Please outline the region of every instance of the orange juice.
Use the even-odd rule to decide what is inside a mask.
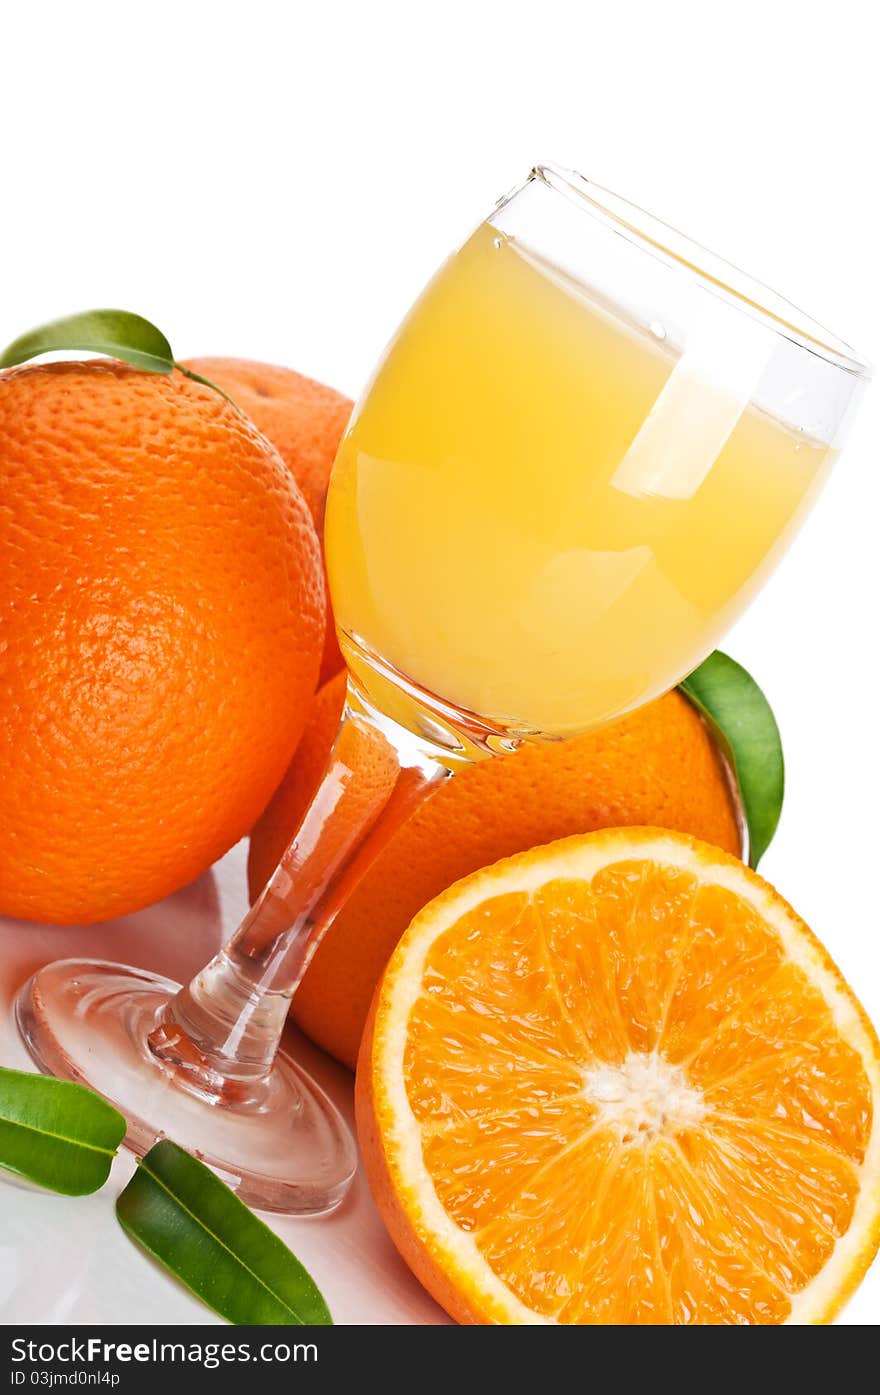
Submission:
[[[328,501],[326,543],[333,601],[343,648],[371,650],[409,679],[450,703],[507,726],[558,737],[603,723],[669,689],[704,658],[756,590],[806,512],[830,462],[830,449],[767,415],[758,405],[760,379],[772,347],[770,333],[726,308],[726,325],[743,320],[720,356],[711,321],[679,348],[661,325],[636,325],[516,241],[485,223],[438,273],[393,340],[339,450]]]

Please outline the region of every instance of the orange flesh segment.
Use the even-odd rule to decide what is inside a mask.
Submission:
[[[859,1055],[841,1038],[825,999],[786,955],[774,930],[738,895],[676,868],[634,859],[603,868],[591,881],[559,878],[534,891],[499,894],[462,917],[432,942],[409,1025],[403,1073],[427,1168],[445,1211],[474,1241],[490,1267],[529,1308],[545,1319],[576,1323],[781,1323],[790,1313],[790,1298],[815,1276],[850,1223],[872,1122],[871,1086]],[[659,1102],[641,1113],[619,1105],[621,1081],[649,1089],[656,1078]]]

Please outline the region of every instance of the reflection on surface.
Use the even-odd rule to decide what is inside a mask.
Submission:
[[[122,1149],[104,1189],[90,1197],[65,1198],[25,1185],[0,1172],[0,1323],[217,1323],[221,1322],[131,1242],[116,1221],[112,1203],[134,1169],[133,1157]],[[202,878],[160,904],[114,922],[90,927],[48,927],[0,919],[0,1065],[22,1069],[33,1068],[12,1020],[11,1004],[21,983],[40,965],[70,955],[118,959],[180,979],[187,978],[216,951],[247,910],[245,863],[247,847],[243,842]],[[361,1171],[341,1209],[318,1223],[271,1216],[264,1218],[315,1276],[338,1323],[441,1324],[448,1321],[411,1275],[393,1247],[374,1208]],[[296,1054],[352,1123],[351,1076],[291,1029]]]

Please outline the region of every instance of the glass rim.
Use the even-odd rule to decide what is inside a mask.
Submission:
[[[534,165],[526,182],[537,180],[556,193],[562,195],[636,245],[666,263],[696,275],[710,293],[800,347],[841,370],[866,380],[873,376],[872,365],[856,353],[850,345],[764,283],[634,203],[572,170],[548,162]],[[503,205],[512,194],[499,201]]]

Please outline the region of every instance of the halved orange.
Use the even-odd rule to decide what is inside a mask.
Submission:
[[[828,1322],[864,1274],[880,1242],[880,1043],[864,1012],[816,937],[778,894],[735,858],[681,834],[630,827],[574,837],[510,858],[457,883],[418,914],[395,951],[376,995],[358,1063],[358,1124],[366,1171],[392,1237],[418,1277],[453,1317],[476,1323],[770,1324]]]

